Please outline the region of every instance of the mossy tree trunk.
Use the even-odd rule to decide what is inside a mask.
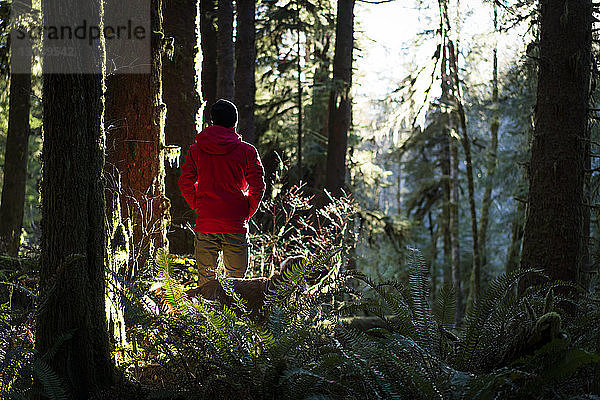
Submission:
[[[335,50],[333,65],[333,81],[329,101],[328,143],[327,156],[326,188],[334,195],[340,195],[345,186],[346,166],[346,156],[349,130],[351,125],[352,115],[352,104],[351,95],[354,22],[354,0],[339,0],[337,7]]]
[[[195,213],[189,206],[181,194],[178,184],[180,173],[180,167],[183,163],[189,146],[195,142],[195,137],[201,127],[201,100],[198,83],[200,79],[197,73],[195,64],[199,49],[199,31],[197,27],[197,19],[199,15],[199,0],[171,0],[165,8],[164,15],[164,30],[166,36],[173,38],[173,54],[171,59],[165,59],[163,72],[164,90],[164,101],[167,107],[165,130],[166,143],[180,147],[179,162],[166,165],[166,194],[170,201],[171,224],[168,235],[170,252],[181,254],[192,254],[194,249],[193,240],[193,234],[186,226],[194,227],[195,221]]]
[[[109,75],[106,80],[106,111],[105,116],[107,173],[111,175],[116,187],[120,189],[122,213],[123,219],[131,219],[133,228],[131,253],[133,258],[126,273],[126,279],[132,279],[161,248],[168,249],[168,243],[166,235],[169,216],[169,202],[165,195],[165,142],[164,125],[166,108],[162,100],[162,57],[164,41],[162,31],[162,0],[151,0],[151,66],[149,74],[128,74],[124,73]],[[110,12],[111,2],[107,2],[106,9]]]
[[[218,19],[217,42],[217,97],[233,101],[234,99],[234,46],[233,39],[234,9],[233,0],[218,0],[217,21]]]
[[[200,32],[202,53],[201,76],[201,84],[202,98],[205,103],[203,115],[204,126],[210,123],[210,107],[217,101],[217,81],[215,78],[217,75],[217,31],[215,27],[217,10],[216,5],[216,0],[200,0],[200,5],[201,9],[200,16]]]
[[[586,156],[586,141],[589,137],[588,124],[588,101],[590,80],[592,1],[545,0],[540,3],[540,30],[537,102],[535,108],[535,123],[530,166],[530,186],[528,202],[528,212],[524,232],[521,266],[528,268],[542,268],[550,278],[578,282],[582,258],[585,253],[584,222],[584,191]],[[532,279],[526,279],[520,282],[520,292],[536,281]]]
[[[44,144],[42,156],[43,170],[41,189],[42,201],[40,276],[39,288],[40,294],[36,323],[36,350],[41,356],[60,342],[59,350],[46,362],[61,379],[74,399],[88,399],[97,390],[110,386],[113,381],[113,368],[110,357],[105,311],[105,287],[104,270],[105,240],[104,189],[102,175],[104,160],[102,144],[103,73],[88,74],[46,73],[51,64],[44,62],[43,90],[43,118]],[[51,24],[68,9],[77,14],[80,4],[72,0],[49,1],[43,0],[44,25]],[[103,2],[93,0],[87,3],[87,23],[99,26]],[[95,50],[102,55],[103,46]]]
[[[254,126],[255,93],[256,91],[255,75],[256,55],[256,44],[255,13],[256,5],[255,0],[237,0],[237,32],[235,46],[235,59],[236,63],[235,72],[235,103],[238,108],[239,114],[238,131],[242,136],[244,140],[250,143],[255,143]]]
[[[30,131],[29,119],[30,109],[32,50],[30,43],[26,40],[12,41],[12,51],[10,82],[9,113],[8,128],[4,161],[2,194],[0,208],[0,251],[4,251],[13,256],[17,256],[19,250],[23,220],[26,185],[27,181],[28,142]],[[26,0],[12,3],[13,15],[20,15],[27,12],[31,9],[31,0]]]

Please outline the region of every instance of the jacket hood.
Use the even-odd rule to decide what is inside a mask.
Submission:
[[[212,125],[202,130],[196,137],[197,142],[201,150],[206,153],[213,154],[227,154],[234,150],[242,142],[241,137],[235,130],[235,128],[227,128],[217,125]]]

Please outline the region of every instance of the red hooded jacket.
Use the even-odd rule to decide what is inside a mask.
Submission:
[[[197,215],[195,231],[207,233],[246,233],[248,229],[248,219],[256,212],[265,190],[264,172],[258,152],[251,144],[244,142],[234,128],[227,128],[217,125],[211,125],[197,135],[197,142],[190,146],[178,181],[181,192],[189,205],[195,210]]]

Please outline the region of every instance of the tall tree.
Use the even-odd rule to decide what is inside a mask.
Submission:
[[[166,108],[162,100],[162,57],[164,46],[164,36],[162,32],[162,0],[151,0],[151,58],[150,73],[116,73],[106,77],[106,102],[105,117],[107,170],[122,192],[121,198],[122,216],[126,219],[131,219],[133,227],[132,262],[126,274],[127,279],[134,277],[158,249],[169,247],[166,236],[167,228],[169,202],[165,196],[165,147],[164,124]],[[116,0],[108,0],[106,4],[106,13],[118,12],[121,3]]]
[[[339,195],[345,186],[347,144],[352,115],[351,90],[352,76],[354,17],[353,13],[355,0],[338,0],[337,11],[335,47],[333,66],[333,81],[329,101],[328,141],[327,160],[327,178],[326,187],[333,195]]]
[[[201,74],[201,84],[202,98],[205,103],[203,118],[204,123],[210,122],[210,106],[216,102],[217,98],[217,81],[215,78],[217,75],[217,31],[215,27],[217,10],[216,5],[216,0],[200,0],[200,5],[201,9],[200,16],[200,32],[202,53]]]
[[[9,115],[3,173],[4,178],[0,208],[0,250],[5,251],[12,256],[16,256],[19,250],[23,220],[26,184],[27,179],[28,142],[30,131],[30,109],[32,50],[30,40],[11,40],[11,59]],[[25,17],[31,10],[31,0],[26,0],[12,3],[12,12],[13,18]]]
[[[255,81],[256,47],[255,9],[256,4],[256,0],[239,0],[236,2],[237,8],[237,29],[235,47],[235,59],[236,63],[235,72],[235,103],[238,108],[239,114],[238,131],[241,133],[244,140],[250,143],[255,143],[254,132],[254,117],[256,85]]]
[[[199,31],[197,27],[197,19],[199,15],[199,0],[177,0],[168,2],[164,12],[164,27],[165,35],[173,39],[173,53],[171,58],[165,58],[163,71],[164,91],[164,101],[167,107],[165,126],[165,136],[167,144],[179,146],[180,150],[178,162],[166,166],[166,194],[170,201],[171,224],[168,235],[170,252],[181,254],[193,254],[193,233],[186,229],[187,225],[193,226],[195,218],[194,211],[190,208],[179,190],[178,181],[180,174],[179,166],[183,164],[189,145],[195,142],[195,137],[199,127],[201,100],[197,83],[200,80],[196,70],[196,57],[199,50]]]
[[[45,57],[43,65],[43,116],[44,144],[42,156],[43,174],[41,188],[42,206],[40,273],[39,289],[41,298],[36,320],[36,349],[39,354],[45,354],[60,343],[59,351],[47,361],[53,371],[61,377],[75,399],[86,399],[99,389],[111,385],[113,377],[105,315],[105,291],[104,268],[105,240],[104,189],[102,175],[104,159],[102,143],[103,79],[102,69],[93,73],[71,73],[67,68],[75,65],[57,65],[57,60]],[[102,4],[100,0],[86,2],[85,12],[77,0],[42,0],[44,26],[51,26],[60,20],[64,21],[65,10],[69,10],[69,21],[74,23],[84,18],[93,26],[101,26]],[[103,44],[93,45],[90,52],[78,54],[77,61],[83,64],[92,60],[100,66],[104,60]],[[43,42],[44,49],[53,43],[45,38]],[[45,54],[54,54],[45,50]]]
[[[302,74],[301,51],[301,8],[300,1],[296,0],[296,16],[295,20],[296,26],[296,51],[297,57],[296,61],[297,77],[297,107],[298,111],[297,116],[297,175],[298,185],[303,179],[303,159],[302,155],[303,145],[303,106],[302,101],[303,97]]]
[[[494,38],[493,56],[492,81],[492,97],[491,101],[492,105],[492,116],[490,124],[490,141],[487,153],[487,168],[485,186],[482,204],[481,216],[478,235],[478,241],[480,248],[481,262],[481,266],[485,267],[487,260],[486,244],[487,240],[487,230],[489,222],[489,213],[492,201],[492,192],[497,161],[498,134],[500,123],[498,108],[499,89],[498,86],[498,72],[497,43]],[[493,15],[494,33],[496,34],[498,30],[498,18],[497,5],[494,1],[493,8]]]
[[[226,99],[232,101],[234,100],[234,48],[233,35],[234,9],[233,0],[218,0],[218,5],[217,18],[218,22],[217,39],[217,97]]]
[[[528,215],[525,223],[521,263],[523,267],[542,268],[550,278],[577,281],[579,277],[582,257],[585,253],[584,231],[584,190],[586,154],[586,141],[590,138],[587,124],[590,75],[592,4],[590,0],[571,1],[565,0],[548,0],[540,3],[539,17],[540,27],[537,103],[535,107],[535,123],[530,166],[530,186],[528,202]],[[521,291],[534,281],[527,279],[520,283]]]
[[[442,95],[441,101],[448,111],[444,115],[444,158],[442,162],[442,169],[448,173],[446,177],[447,181],[444,185],[444,195],[447,199],[447,206],[444,204],[443,215],[448,225],[447,236],[444,249],[450,251],[449,256],[445,256],[450,262],[450,275],[452,283],[455,289],[456,303],[457,304],[455,318],[456,322],[460,323],[463,312],[462,300],[463,295],[460,265],[459,216],[459,188],[460,190],[458,147],[456,119],[456,110],[452,110],[456,104],[456,90],[454,72],[452,63],[454,50],[450,36],[451,27],[448,14],[448,0],[440,0],[440,31],[441,37],[440,50],[442,55],[441,72]]]
[[[473,259],[467,308],[479,297],[480,289],[480,262],[478,238],[477,218],[476,214],[473,171],[473,167],[471,153],[471,144],[467,127],[466,117],[461,92],[460,81],[458,71],[458,47],[460,12],[460,2],[457,0],[457,4],[456,8],[455,39],[453,40],[447,35],[447,39],[444,43],[447,48],[450,76],[452,96],[452,102],[455,109],[457,128],[457,132],[460,132],[460,140],[465,156],[465,160],[468,194],[468,198],[471,224]],[[448,15],[447,0],[443,0],[444,7],[441,7],[442,14],[442,18],[447,28],[444,32],[450,32],[450,19]]]

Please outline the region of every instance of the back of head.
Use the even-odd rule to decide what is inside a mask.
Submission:
[[[227,100],[223,99],[219,99],[216,103],[212,105],[210,112],[212,123],[215,125],[219,125],[228,128],[233,128],[237,123],[238,118],[238,114],[236,106],[231,102]]]

